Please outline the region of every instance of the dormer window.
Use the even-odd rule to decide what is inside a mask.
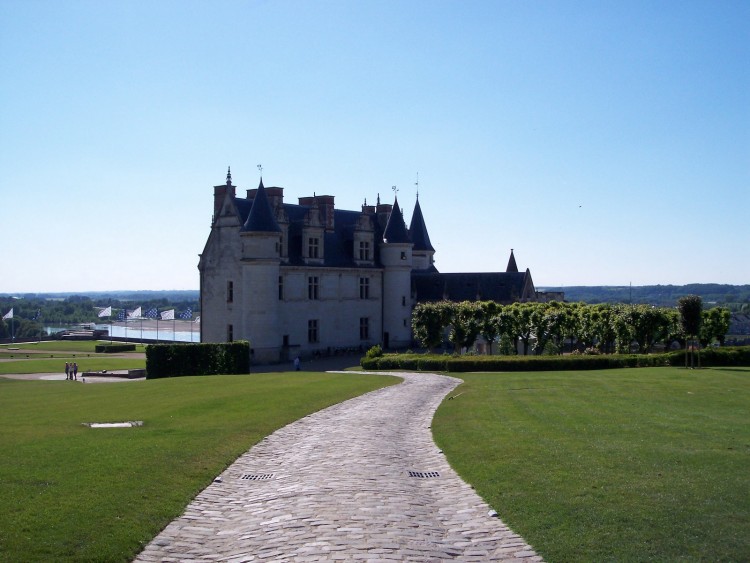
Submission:
[[[319,238],[315,237],[309,237],[308,242],[308,258],[319,258]]]
[[[370,243],[366,241],[360,241],[359,246],[359,260],[366,261],[370,261]]]

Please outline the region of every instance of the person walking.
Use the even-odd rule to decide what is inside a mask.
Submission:
[[[70,365],[67,361],[65,365],[65,370],[66,380],[69,380],[70,378]]]
[[[296,358],[295,356],[294,363],[295,371],[300,371],[300,359],[298,355]]]
[[[77,362],[74,362],[73,365],[73,375],[75,380],[77,380],[77,376],[78,368]]]

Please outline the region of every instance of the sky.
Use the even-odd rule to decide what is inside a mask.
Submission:
[[[199,289],[198,260],[210,231],[214,186],[224,182],[228,165],[239,194],[258,185],[261,164],[265,186],[282,186],[287,203],[315,193],[334,195],[337,209],[359,209],[365,200],[392,202],[394,185],[408,225],[417,193],[441,272],[505,271],[511,247],[520,269],[530,268],[536,287],[710,283],[750,284],[750,4],[746,1],[518,1],[492,0],[198,1],[0,0],[0,293],[67,292],[152,289]]]

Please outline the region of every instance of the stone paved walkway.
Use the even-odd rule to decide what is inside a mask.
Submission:
[[[543,561],[529,545],[500,521],[470,487],[455,474],[433,442],[429,427],[434,413],[443,398],[461,382],[454,378],[436,375],[399,373],[405,382],[358,397],[306,417],[275,432],[243,455],[189,505],[183,515],[165,528],[135,560],[141,562],[168,561],[336,561]],[[423,474],[416,477],[408,475],[410,471]]]

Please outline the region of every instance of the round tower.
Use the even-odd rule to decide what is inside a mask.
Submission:
[[[280,359],[281,343],[278,339],[280,320],[278,294],[278,281],[280,272],[282,231],[275,219],[261,179],[259,187],[255,195],[250,212],[240,234],[242,246],[241,280],[242,325],[235,333],[235,339],[246,339],[250,342],[251,360],[261,362],[274,362]]]
[[[412,253],[413,245],[410,239],[396,198],[385,229],[383,235],[383,239],[379,246],[380,260],[383,267],[383,335],[382,340],[384,348],[396,348],[407,347],[411,345],[411,289]]]

